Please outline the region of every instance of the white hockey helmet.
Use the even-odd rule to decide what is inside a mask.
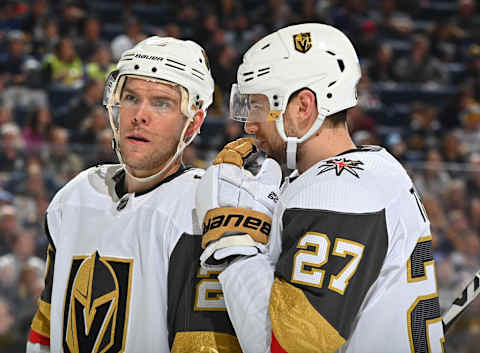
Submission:
[[[352,43],[341,31],[329,25],[314,23],[308,23],[285,27],[267,36],[256,43],[246,52],[237,73],[237,83],[232,86],[230,101],[230,117],[241,122],[274,120],[279,134],[287,144],[287,166],[294,170],[296,165],[296,147],[315,133],[326,117],[356,105],[357,101],[356,86],[361,76],[359,61]],[[303,88],[307,88],[315,92],[319,115],[311,129],[301,138],[285,136],[283,117],[291,94]],[[262,94],[268,98],[269,107],[255,107],[250,104],[249,94]]]
[[[158,173],[148,178],[134,178],[143,181],[147,181],[164,172],[194,138],[196,133],[185,142],[184,135],[189,124],[198,110],[202,110],[205,116],[213,98],[214,84],[207,56],[203,48],[193,41],[164,37],[152,36],[140,42],[134,47],[124,52],[117,65],[117,70],[113,71],[106,80],[103,98],[103,104],[108,111],[109,119],[114,135],[114,148],[120,161],[122,162],[119,143],[119,103],[123,87],[127,77],[132,77],[178,86],[181,92],[181,112],[187,117],[184,130],[177,148],[177,152],[168,165]]]

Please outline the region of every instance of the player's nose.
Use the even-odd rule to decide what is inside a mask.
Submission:
[[[244,127],[244,131],[248,134],[255,134],[258,130],[258,124],[256,123],[246,121]]]

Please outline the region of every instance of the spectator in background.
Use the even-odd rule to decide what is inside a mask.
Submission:
[[[54,18],[48,18],[43,25],[43,34],[41,37],[33,38],[33,53],[39,60],[48,54],[54,53],[57,46],[60,40],[59,29],[57,20]]]
[[[88,80],[82,94],[73,98],[69,103],[67,110],[67,113],[62,125],[72,132],[78,133],[88,115],[92,113],[92,112],[101,102],[103,91],[103,82],[91,79],[92,80]]]
[[[434,56],[444,62],[457,62],[460,58],[459,45],[462,35],[456,26],[453,26],[450,22],[438,21],[440,22],[435,22],[430,30],[429,36],[431,40],[431,51]]]
[[[398,10],[397,1],[395,0],[381,0],[379,8],[371,11],[371,19],[379,25],[379,29],[383,36],[389,38],[408,38],[413,31],[414,28],[412,19],[409,14]]]
[[[441,154],[438,148],[432,148],[427,150],[426,155],[426,159],[424,163],[422,163],[419,169],[415,171],[414,180],[415,178],[415,184],[417,188],[422,194],[427,193],[435,195],[439,195],[446,189],[450,182],[451,178],[447,170]]]
[[[21,352],[24,348],[24,337],[19,337],[18,333],[15,328],[15,318],[13,314],[13,308],[11,304],[4,298],[0,295],[0,350],[3,352]]]
[[[89,155],[85,162],[85,167],[90,167],[102,164],[111,164],[118,163],[118,159],[112,148],[112,144],[113,134],[109,128],[107,128],[98,131],[95,135],[95,141],[91,143],[88,147]]]
[[[21,107],[27,110],[32,105],[42,106],[46,105],[47,98],[45,92],[38,89],[40,82],[40,65],[37,60],[27,53],[26,46],[26,42],[27,38],[23,32],[16,30],[8,33],[8,52],[0,56],[0,74],[6,75],[6,89],[4,95],[5,102],[13,108],[17,107]]]
[[[112,147],[113,134],[111,128],[106,128],[96,133],[96,140],[94,144],[90,146],[91,150],[90,158],[87,158],[85,165],[88,167],[104,164],[113,164],[118,163],[118,159]]]
[[[9,173],[23,169],[25,159],[24,148],[24,143],[18,126],[13,123],[5,123],[0,128],[0,173],[5,172]]]
[[[24,267],[28,266],[36,270],[37,279],[42,279],[45,268],[45,262],[41,259],[35,256],[35,240],[32,234],[27,231],[23,231],[18,233],[14,240],[11,252],[4,255],[0,256],[0,271],[3,275],[2,281],[2,285],[6,290],[9,286],[11,290],[16,291],[20,277]],[[15,300],[15,296],[12,296],[11,300]]]
[[[470,202],[469,212],[468,216],[471,221],[472,227],[476,234],[480,236],[480,198],[476,197],[477,198],[471,198],[469,202]]]
[[[142,24],[139,19],[133,17],[129,17],[125,23],[125,32],[117,36],[112,40],[111,45],[111,50],[114,61],[118,61],[122,53],[126,50],[130,49],[137,43],[142,40],[146,38],[146,36],[143,32],[142,28]]]
[[[5,124],[10,122],[11,124],[12,120],[11,113],[9,107],[6,105],[4,105],[0,104],[0,127]]]
[[[360,34],[357,43],[356,47],[359,57],[363,59],[367,59],[376,51],[378,44],[379,39],[378,34],[378,29],[377,25],[374,21],[370,20],[366,20],[362,25]]]
[[[99,81],[103,83],[106,79],[108,75],[111,71],[115,70],[116,66],[112,61],[112,57],[111,52],[109,47],[105,45],[99,45],[96,49],[93,56],[91,58],[86,67],[86,72],[89,79]]]
[[[469,84],[472,90],[472,98],[479,102],[480,102],[480,42],[479,44],[475,44],[469,47],[467,54],[468,54],[467,58],[466,63],[467,68],[464,73],[459,80],[459,82],[465,82]]]
[[[361,106],[357,105],[357,106],[351,108],[348,112],[348,116],[347,123],[350,134],[354,134],[356,132],[361,130],[363,131],[367,131],[375,135],[376,135],[376,130],[375,121],[371,117],[366,114],[364,110]]]
[[[69,140],[69,132],[64,128],[56,127],[51,130],[49,142],[50,142],[50,150],[48,155],[46,164],[50,172],[57,177],[57,182],[59,185],[63,185],[77,174],[83,169],[83,163],[81,158],[75,153],[70,151]]]
[[[431,224],[432,240],[435,253],[447,255],[453,250],[453,245],[447,235],[447,229],[448,225],[447,220],[447,216],[443,208],[440,200],[437,194],[426,192],[421,193],[423,203]]]
[[[46,0],[30,0],[30,10],[27,16],[23,25],[22,30],[27,33],[32,37],[33,42],[37,42],[46,36],[45,29],[45,25],[53,15],[50,11],[49,6]]]
[[[83,61],[89,61],[96,52],[99,46],[105,46],[109,45],[101,38],[101,23],[99,19],[95,17],[90,17],[85,20],[83,27],[83,34],[76,42],[76,46],[78,54]]]
[[[442,137],[441,146],[441,150],[442,156],[445,162],[449,164],[462,164],[466,162],[467,151],[465,147],[455,132],[448,132]],[[449,168],[449,172],[452,177],[465,177],[463,168],[459,165],[453,165]]]
[[[472,102],[462,111],[460,113],[459,119],[461,123],[462,128],[458,130],[457,135],[458,133],[459,138],[464,144],[467,152],[471,153],[476,152],[480,152],[480,103]]]
[[[178,38],[176,39],[181,39],[182,37],[181,33],[182,33],[180,26],[175,23],[169,23],[163,27],[164,35],[164,36],[169,37]]]
[[[476,0],[459,0],[458,5],[458,12],[451,20],[454,25],[463,32],[464,39],[469,40],[475,42],[475,41],[480,42],[480,17],[476,11]]]
[[[459,178],[457,179],[452,179],[446,188],[444,196],[444,204],[446,208],[447,212],[459,210],[465,218],[469,208],[469,204],[465,181]]]
[[[237,65],[239,58],[238,53],[232,46],[228,45],[223,45],[220,49],[218,53],[217,61],[217,65],[214,67],[212,67],[214,77],[216,78],[216,83],[220,88],[224,95],[230,90],[232,83],[236,82],[236,77],[235,68]]]
[[[48,81],[55,87],[62,89],[72,88],[77,89],[83,87],[83,79],[84,73],[83,62],[77,53],[72,40],[70,37],[62,37],[59,42],[54,53],[47,55],[44,60],[44,64],[45,75]]]
[[[448,82],[448,72],[444,64],[430,54],[430,43],[428,38],[423,35],[414,35],[411,40],[412,44],[412,47],[410,55],[406,57],[402,57],[396,61],[394,69],[395,75],[397,79],[403,82],[422,83],[435,83],[439,84]]]
[[[44,148],[48,138],[50,130],[52,127],[52,116],[49,107],[40,107],[31,113],[29,118],[22,132],[24,142],[28,153],[36,153],[40,152]]]
[[[14,206],[10,205],[4,205],[0,207],[0,256],[11,252],[15,239],[18,234],[20,230],[19,225],[17,219],[17,212]]]
[[[474,153],[469,156],[468,161],[471,168],[471,173],[468,174],[467,181],[467,193],[473,198],[480,199],[480,153]]]
[[[61,11],[60,24],[59,22],[60,33],[64,36],[68,37],[75,41],[80,38],[83,28],[83,23],[87,15],[85,10],[80,1],[72,0],[66,0],[61,2],[60,7]]]
[[[73,130],[72,133],[73,133],[72,138],[73,142],[79,143],[92,147],[97,142],[99,134],[108,127],[106,117],[105,110],[102,106],[98,105],[93,107],[89,115],[83,121],[79,130],[81,131],[77,131]],[[112,150],[110,145],[110,150]]]
[[[393,50],[390,44],[383,44],[379,45],[377,49],[372,53],[375,53],[374,57],[370,64],[368,64],[368,74],[370,78],[374,81],[394,81],[395,77],[393,61]]]

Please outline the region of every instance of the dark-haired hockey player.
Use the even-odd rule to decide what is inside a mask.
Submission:
[[[444,338],[437,291],[429,221],[410,178],[398,161],[383,148],[376,146],[355,146],[346,127],[347,110],[357,104],[356,85],[361,75],[358,58],[352,44],[342,32],[331,26],[311,23],[286,27],[261,39],[247,51],[238,70],[237,83],[232,87],[230,112],[233,118],[245,122],[245,132],[255,135],[256,145],[269,156],[258,175],[254,176],[242,168],[243,160],[254,148],[248,140],[238,140],[224,149],[202,179],[197,196],[197,209],[200,220],[204,222],[204,244],[206,248],[201,258],[205,268],[227,266],[219,276],[229,314],[244,352],[299,352],[398,353],[443,352]],[[280,168],[276,161],[296,171],[279,188],[281,177]],[[249,222],[231,222],[243,215],[250,218]],[[263,230],[268,228],[272,222],[269,239]],[[235,195],[234,201],[224,195]]]

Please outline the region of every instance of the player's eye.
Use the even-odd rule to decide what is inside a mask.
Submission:
[[[122,99],[122,102],[129,104],[134,104],[138,102],[138,99],[133,95],[128,93],[124,95]]]

